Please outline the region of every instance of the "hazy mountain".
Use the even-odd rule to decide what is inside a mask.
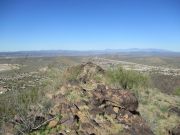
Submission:
[[[156,49],[151,48],[149,49],[129,48],[131,49],[115,49],[97,50],[88,50],[84,51],[70,50],[48,50],[30,51],[25,51],[7,52],[0,52],[0,57],[45,57],[62,56],[85,56],[94,55],[111,54],[121,54],[125,53],[130,54],[138,54],[155,55],[176,55],[180,56],[180,52],[173,52],[168,50]]]

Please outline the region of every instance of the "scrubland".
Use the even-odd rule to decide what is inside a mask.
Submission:
[[[58,58],[32,58],[22,63],[22,60],[8,60],[10,64],[17,64],[21,65],[19,69],[15,69],[10,71],[1,72],[1,82],[0,86],[5,89],[4,93],[0,94],[0,133],[3,134],[11,133],[16,134],[44,134],[55,134],[59,133],[66,134],[75,134],[76,129],[79,135],[83,125],[86,130],[86,124],[94,125],[92,121],[95,121],[95,126],[91,130],[97,133],[103,133],[103,131],[100,127],[106,128],[107,134],[131,134],[131,128],[126,125],[130,124],[132,126],[139,128],[139,127],[133,123],[129,123],[129,120],[136,122],[141,119],[143,125],[147,125],[146,129],[148,134],[151,134],[162,135],[170,134],[180,123],[180,99],[178,77],[176,77],[175,82],[169,83],[169,88],[174,83],[176,86],[173,91],[164,90],[165,86],[166,86],[163,75],[153,75],[148,73],[125,69],[120,65],[109,66],[108,68],[102,68],[96,65],[91,65],[82,66],[83,59],[79,57],[62,57]],[[114,108],[108,113],[106,109],[102,110],[103,114],[92,111],[95,109],[110,105],[114,107],[114,104],[106,103],[101,106],[94,106],[85,102],[95,102],[99,103],[92,98],[95,94],[97,97],[100,89],[109,91],[111,96],[114,97],[114,101],[118,100],[112,95],[117,91],[121,91],[116,93],[121,97],[122,92],[126,92],[133,93],[137,99],[138,103],[138,108],[132,110],[128,110],[129,106],[126,109],[126,106],[129,102],[137,106],[134,102],[128,100],[125,105],[125,108],[121,108],[122,104],[118,104],[120,107]],[[65,114],[68,114],[66,104],[71,105],[75,104],[80,111],[73,112],[73,116],[77,116],[76,123],[72,125],[73,129],[61,122],[66,118]],[[124,109],[126,116],[120,119],[126,120],[124,125],[118,118]],[[59,113],[59,108],[62,103],[64,108]],[[103,92],[102,94],[101,92],[98,98],[102,99]],[[95,114],[92,119],[90,114]],[[157,87],[157,84],[165,85]],[[133,115],[129,117],[129,113]],[[108,123],[111,126],[108,128]],[[0,63],[5,63],[5,59],[4,61]],[[105,92],[107,96],[109,94]],[[133,113],[139,113],[139,115]],[[96,124],[99,124],[99,128]],[[115,113],[116,117],[113,116]]]

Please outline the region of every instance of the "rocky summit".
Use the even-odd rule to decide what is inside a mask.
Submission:
[[[128,90],[118,89],[112,88],[105,83],[102,78],[105,72],[102,68],[90,62],[69,68],[68,68],[64,74],[64,77],[67,81],[62,84],[57,91],[53,93],[49,99],[53,102],[53,106],[49,110],[49,112],[45,115],[38,116],[36,123],[39,119],[39,124],[37,124],[36,128],[32,128],[32,134],[38,131],[42,126],[46,125],[46,128],[51,129],[51,128],[56,129],[53,135],[118,135],[153,135],[153,133],[145,121],[141,116],[141,112],[137,112],[138,104],[138,100],[134,93]],[[58,118],[55,116],[60,116]],[[68,75],[71,74],[71,77]]]
[[[52,99],[55,104],[51,109],[49,113],[52,116],[59,114],[63,117],[59,120],[59,124],[63,127],[60,133],[66,135],[66,134],[89,135],[108,135],[112,134],[114,135],[118,134],[133,135],[153,135],[153,133],[146,123],[142,118],[139,111],[137,112],[138,105],[138,101],[134,94],[128,90],[118,89],[113,89],[106,85],[107,84],[99,83],[93,79],[93,75],[100,75],[104,74],[104,70],[100,67],[90,62],[85,64],[67,69],[68,74],[75,71],[71,71],[78,68],[79,72],[77,76],[73,81],[71,80],[64,84],[59,90],[56,94],[54,94]],[[87,85],[90,85],[90,81],[94,88],[87,88]]]

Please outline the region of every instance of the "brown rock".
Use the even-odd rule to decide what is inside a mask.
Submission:
[[[119,109],[118,107],[113,107],[114,112],[117,113],[118,113]]]
[[[53,120],[49,122],[48,126],[49,128],[53,128],[57,126],[58,124],[58,120]]]

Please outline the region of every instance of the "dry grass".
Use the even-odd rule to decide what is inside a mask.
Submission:
[[[170,130],[174,127],[179,123],[180,123],[180,118],[177,114],[169,112],[170,107],[173,106],[179,106],[180,104],[180,100],[179,98],[175,96],[171,96],[163,93],[158,90],[154,89],[148,89],[148,92],[143,91],[139,92],[140,96],[139,103],[140,101],[139,108],[140,109],[138,109],[142,116],[147,122],[156,135],[164,135],[166,134],[168,130]]]

